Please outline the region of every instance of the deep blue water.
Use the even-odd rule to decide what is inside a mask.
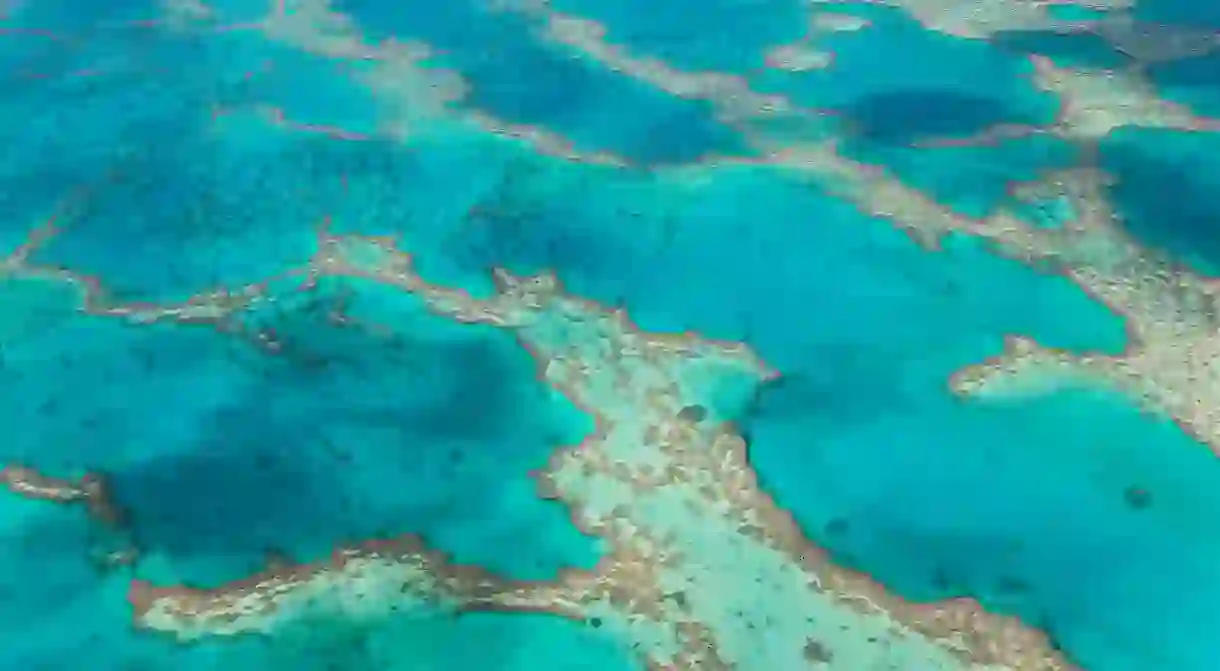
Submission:
[[[1212,198],[1204,196],[1216,189],[1216,178],[1208,166],[1220,144],[1220,138],[1214,135],[1191,135],[1153,130],[1139,129],[1116,134],[1102,146],[1102,159],[1112,172],[1123,179],[1113,189],[1115,202],[1128,218],[1130,230],[1143,242],[1211,275],[1220,263],[1220,246],[1213,234],[1218,209]]]
[[[210,19],[134,25],[167,16],[159,3],[12,2],[0,5],[0,249],[13,250],[48,217],[61,229],[29,262],[98,279],[114,302],[174,302],[219,287],[238,288],[309,261],[324,221],[333,233],[398,236],[428,282],[489,296],[491,268],[557,273],[571,294],[628,311],[641,328],[745,342],[781,374],[740,418],[761,483],[840,564],[862,570],[912,601],[967,595],[1046,631],[1072,660],[1093,671],[1209,671],[1220,654],[1214,605],[1220,595],[1220,470],[1208,448],[1117,394],[1084,386],[1014,403],[979,403],[951,396],[946,380],[956,370],[997,352],[1006,334],[1027,334],[1047,346],[1118,353],[1127,343],[1122,320],[1065,279],[1001,256],[978,240],[957,236],[930,251],[884,220],[867,215],[809,174],[773,166],[699,162],[706,155],[758,158],[739,126],[718,119],[715,101],[678,98],[545,37],[544,16],[528,3],[334,1],[351,22],[318,36],[220,28],[266,16],[257,2],[214,2]],[[428,311],[421,300],[385,286],[329,279],[308,293],[282,282],[234,320],[248,334],[275,334],[279,354],[209,324],[139,323],[83,312],[77,287],[0,267],[0,465],[22,463],[59,478],[105,473],[142,558],[134,567],[102,572],[92,560],[107,533],[75,507],[0,495],[0,658],[6,668],[77,668],[83,656],[102,669],[638,669],[641,661],[609,631],[545,614],[426,613],[367,622],[318,616],[261,637],[206,640],[186,647],[131,626],[129,579],[212,587],[259,571],[270,553],[309,563],[341,544],[414,532],[453,558],[515,579],[540,580],[597,564],[606,544],[576,528],[562,503],[537,497],[530,473],[595,429],[591,415],[537,380],[536,363],[510,330],[460,323]],[[611,4],[564,0],[551,9],[601,22],[609,43],[684,71],[734,73],[756,89],[833,112],[843,156],[879,166],[958,213],[979,217],[1012,201],[1012,186],[1069,164],[1079,147],[1045,134],[974,147],[917,148],[919,139],[968,136],[1000,122],[1049,123],[1058,101],[1029,85],[1029,54],[1044,54],[1064,66],[1118,67],[1113,48],[1095,35],[1004,34],[989,42],[931,33],[899,9],[834,5],[871,23],[862,31],[821,34],[810,44],[834,54],[833,67],[799,74],[760,69],[765,50],[807,35],[807,7],[781,0]],[[1109,193],[1134,240],[1203,274],[1220,264],[1214,230],[1215,134],[1127,127],[1098,142],[1099,164],[1121,180]],[[1152,66],[1148,76],[1167,98],[1219,114],[1214,53]],[[474,114],[568,138],[578,151],[624,157],[626,167],[570,162],[481,129]],[[341,58],[323,47],[327,38],[370,47],[387,38],[429,45],[431,57],[390,62]],[[1135,19],[1216,30],[1220,20],[1202,3],[1141,1]],[[462,98],[444,88],[459,74],[470,91]],[[340,305],[355,323],[340,327],[328,315]],[[1152,504],[1132,505],[1131,490],[1145,492]]]

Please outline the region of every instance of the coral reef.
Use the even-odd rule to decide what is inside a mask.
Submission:
[[[919,604],[845,564],[814,542],[758,482],[745,434],[735,422],[762,390],[784,378],[746,343],[710,340],[695,333],[653,333],[634,323],[626,310],[570,293],[555,274],[492,270],[489,297],[424,278],[406,240],[338,232],[339,220],[320,223],[313,256],[266,278],[169,302],[129,301],[107,290],[104,279],[39,261],[39,251],[66,234],[91,195],[114,175],[67,196],[60,208],[0,263],[0,283],[35,282],[70,288],[80,312],[131,324],[210,327],[274,355],[286,349],[275,329],[247,318],[259,308],[291,305],[329,282],[352,294],[374,285],[419,298],[436,316],[510,332],[537,363],[538,379],[593,418],[596,428],[579,445],[559,446],[535,476],[538,497],[562,504],[578,529],[605,542],[606,556],[592,569],[567,568],[556,579],[518,580],[452,559],[413,534],[352,542],[311,563],[274,557],[260,573],[216,586],[198,587],[140,577],[129,584],[133,625],[181,642],[248,634],[271,635],[317,615],[370,623],[408,613],[548,613],[611,632],[653,669],[998,669],[1045,671],[1075,668],[1045,632],[966,597]],[[1061,102],[1053,123],[1005,122],[965,136],[920,136],[911,149],[978,146],[1037,135],[1064,141],[1078,153],[1074,165],[1010,187],[1010,201],[980,217],[961,213],[902,179],[895,170],[852,153],[857,134],[846,115],[762,88],[740,73],[685,70],[659,57],[638,53],[604,24],[536,2],[502,2],[489,9],[526,18],[540,43],[668,96],[704,105],[748,150],[657,169],[608,148],[590,148],[552,128],[506,120],[472,102],[473,84],[439,49],[421,40],[376,39],[328,0],[272,2],[258,19],[229,21],[203,2],[165,2],[161,16],[136,27],[212,37],[243,35],[323,59],[346,72],[378,106],[377,124],[367,129],[307,121],[277,104],[215,104],[212,123],[247,112],[279,131],[328,142],[423,142],[456,133],[505,137],[530,153],[603,168],[694,180],[725,164],[765,165],[905,231],[931,252],[955,235],[980,240],[998,254],[1067,280],[1126,321],[1130,341],[1123,352],[1069,352],[1014,333],[994,357],[959,370],[946,382],[954,395],[979,401],[1031,395],[1062,385],[1097,384],[1123,392],[1143,409],[1175,420],[1185,431],[1220,454],[1220,416],[1216,411],[1218,281],[1145,247],[1131,234],[1108,192],[1117,180],[1103,170],[1096,147],[1124,127],[1214,133],[1218,122],[1156,92],[1144,66],[1209,53],[1220,43],[1211,32],[1169,26],[1147,28],[1131,16],[1127,2],[814,2],[805,36],[756,55],[764,70],[812,75],[837,65],[829,37],[873,31],[868,9],[901,11],[932,31],[977,42],[1015,31],[1097,36],[1135,63],[1119,71],[1069,67],[1037,54],[1029,58],[1032,87]],[[85,507],[91,519],[120,539],[107,554],[108,565],[138,563],[138,541],[102,475],[54,478],[30,464],[0,468],[0,481],[15,496]],[[1028,220],[1020,208],[1055,205],[1070,213],[1045,226]],[[1067,20],[1051,15],[1053,3],[1096,12],[1097,18]],[[336,323],[375,330],[335,305],[327,316]],[[1131,508],[1148,508],[1149,492],[1132,485],[1124,493]]]
[[[100,566],[108,568],[132,564],[138,559],[139,549],[131,537],[125,513],[112,498],[109,485],[104,477],[96,474],[87,474],[76,480],[72,480],[48,476],[28,467],[17,465],[8,465],[0,468],[0,482],[12,493],[27,499],[45,501],[62,504],[80,504],[84,506],[90,519],[108,532],[106,542],[93,549]]]
[[[1013,619],[986,613],[970,600],[925,605],[908,603],[865,576],[840,567],[802,535],[793,520],[760,489],[747,461],[747,445],[706,394],[719,385],[764,385],[776,374],[743,345],[706,341],[692,334],[656,335],[640,331],[625,315],[565,294],[553,276],[518,277],[497,271],[498,295],[486,300],[424,281],[392,241],[333,236],[324,232],[310,278],[341,276],[387,283],[425,298],[435,311],[465,322],[488,323],[513,330],[539,362],[540,377],[597,418],[597,430],[580,445],[559,452],[538,476],[541,495],[566,503],[580,528],[607,539],[610,553],[593,572],[568,571],[558,581],[525,583],[499,579],[477,568],[453,565],[412,538],[372,542],[338,551],[329,562],[278,568],[210,591],[134,584],[131,596],[139,624],[190,639],[204,635],[266,632],[318,600],[352,618],[368,617],[427,604],[451,610],[546,611],[616,629],[657,668],[794,668],[828,659],[855,667],[874,664],[944,668],[1068,669],[1068,665],[1041,635]],[[787,632],[783,638],[759,637],[766,630]]]

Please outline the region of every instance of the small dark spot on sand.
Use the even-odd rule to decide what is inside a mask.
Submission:
[[[1127,506],[1134,510],[1143,510],[1149,508],[1152,503],[1152,496],[1150,492],[1143,488],[1134,485],[1127,488],[1124,492],[1124,500]]]
[[[942,565],[934,567],[930,576],[931,585],[938,590],[943,592],[949,590],[952,586],[952,581],[947,570]]]
[[[849,532],[850,528],[850,523],[845,518],[834,518],[827,522],[824,528],[825,533],[829,536],[842,536]]]
[[[699,423],[705,420],[708,415],[708,411],[704,406],[695,404],[683,407],[678,413],[678,419],[691,423]]]
[[[602,619],[599,617],[592,617],[589,621],[590,626],[594,628],[600,628],[603,623]]]
[[[1054,619],[1049,610],[1042,610],[1035,616],[1031,618],[1031,623],[1038,628],[1049,635],[1052,635],[1055,624]]]
[[[267,570],[272,571],[282,571],[290,569],[293,564],[292,558],[287,553],[280,549],[276,548],[269,548],[264,551],[264,563]]]
[[[1028,592],[1031,586],[1024,580],[1016,576],[1004,575],[998,578],[996,586],[1000,592],[1010,594],[1016,594]]]
[[[862,566],[856,553],[840,549],[834,549],[832,553],[838,564],[845,568],[852,569]]]

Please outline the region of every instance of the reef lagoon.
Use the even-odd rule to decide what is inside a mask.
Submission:
[[[1220,249],[1213,234],[1220,106],[1220,15],[1204,2],[1176,1],[737,0],[603,3],[590,0],[157,0],[0,0],[0,422],[0,666],[13,669],[419,671],[942,671],[1215,671],[1220,648]]]

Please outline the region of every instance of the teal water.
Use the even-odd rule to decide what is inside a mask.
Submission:
[[[1035,123],[1054,117],[1055,101],[1028,87],[1021,79],[1029,69],[1024,60],[980,41],[967,41],[923,29],[916,20],[896,9],[870,7],[871,11],[850,13],[868,19],[869,26],[859,31],[834,32],[813,38],[810,43],[835,55],[834,67],[793,74],[772,72],[762,74],[760,87],[782,91],[811,107],[826,107],[841,112],[858,133],[879,143],[902,144],[927,136],[965,135],[999,121]],[[892,67],[891,62],[900,53],[903,67]],[[875,48],[878,40],[885,41],[885,49]]]
[[[796,0],[769,1],[747,0],[737,2],[703,3],[686,0],[659,5],[641,0],[613,3],[601,3],[589,0],[561,0],[550,4],[555,11],[591,19],[605,26],[611,41],[629,45],[635,53],[654,55],[682,69],[745,73],[761,65],[759,55],[772,45],[796,41],[807,35],[806,7]]]
[[[5,577],[0,585],[6,602],[0,617],[6,632],[4,662],[13,668],[70,669],[86,663],[106,668],[148,671],[167,668],[201,670],[224,668],[257,669],[289,668],[316,671],[339,669],[472,669],[574,671],[640,668],[618,642],[590,628],[550,616],[473,614],[455,618],[448,613],[424,611],[376,626],[321,616],[296,624],[268,638],[253,637],[180,645],[153,637],[133,636],[124,595],[128,581],[119,574],[101,578],[79,549],[90,541],[88,527],[74,511],[6,499],[0,509],[4,513]]]
[[[1076,151],[1071,144],[1058,138],[1042,136],[1008,140],[982,145],[938,147],[935,152],[914,148],[908,144],[879,142],[865,136],[846,146],[852,156],[866,163],[884,166],[907,183],[960,213],[974,217],[981,217],[1002,205],[1019,208],[1027,204],[1012,198],[1014,186],[1036,180],[1044,171],[1058,167],[1069,167]]]
[[[565,135],[581,150],[609,151],[644,164],[688,162],[706,153],[730,153],[742,149],[734,134],[714,123],[706,104],[679,101],[634,80],[621,77],[539,39],[540,23],[518,13],[488,11],[488,3],[470,0],[447,3],[415,2],[390,4],[360,0],[349,0],[335,5],[363,24],[370,40],[393,38],[422,41],[442,52],[439,61],[462,72],[473,90],[465,103],[511,123],[545,127]],[[626,119],[615,112],[625,107],[633,111]]]
[[[1210,275],[1220,267],[1220,245],[1210,230],[1217,214],[1216,202],[1203,194],[1214,193],[1217,179],[1209,166],[1220,146],[1220,138],[1215,135],[1194,136],[1156,130],[1133,129],[1113,135],[1101,147],[1103,163],[1123,180],[1113,187],[1114,201],[1127,217],[1130,229],[1142,242]]]
[[[417,272],[434,284],[491,296],[490,269],[557,273],[571,294],[628,311],[641,328],[746,342],[779,374],[738,417],[762,484],[840,564],[866,572],[900,595],[920,602],[965,595],[1044,630],[1082,668],[1101,671],[1209,671],[1220,656],[1215,608],[1220,589],[1220,468],[1207,448],[1119,395],[1083,386],[1004,405],[956,399],[946,385],[953,371],[997,352],[1006,334],[1028,334],[1047,346],[1118,353],[1128,344],[1122,320],[1070,283],[959,235],[931,251],[807,174],[770,165],[700,162],[708,155],[758,158],[740,126],[718,117],[718,91],[682,99],[549,38],[535,2],[329,2],[344,20],[302,19],[292,33],[230,27],[266,19],[275,2],[80,4],[0,1],[0,250],[13,250],[50,217],[60,229],[28,262],[98,280],[115,304],[173,303],[218,287],[239,288],[309,261],[323,222],[335,233],[398,237],[414,253]],[[389,287],[331,278],[300,292],[298,279],[269,284],[265,301],[238,311],[226,329],[169,319],[149,324],[83,312],[79,285],[0,267],[0,465],[21,463],[58,478],[105,473],[141,556],[134,566],[105,570],[95,560],[114,540],[76,508],[0,493],[0,660],[10,668],[187,669],[519,669],[611,671],[643,668],[628,644],[603,628],[546,614],[419,612],[372,621],[313,616],[266,635],[180,643],[133,627],[126,592],[133,577],[162,585],[217,586],[261,570],[270,555],[308,563],[344,544],[413,532],[454,559],[517,580],[550,580],[567,568],[591,568],[607,552],[604,541],[576,527],[563,504],[538,497],[530,473],[596,429],[591,414],[538,381],[536,363],[510,330],[460,323]],[[953,210],[976,218],[1013,201],[1013,186],[1070,163],[1079,147],[1045,134],[974,147],[917,148],[923,138],[969,136],[1000,122],[1049,123],[1059,102],[1028,84],[1031,53],[1067,66],[1110,67],[1114,49],[1104,39],[1014,31],[984,42],[928,31],[900,9],[840,3],[826,7],[870,21],[864,30],[824,34],[809,43],[834,54],[833,67],[798,74],[761,69],[764,51],[808,35],[808,8],[793,2],[609,3],[563,0],[550,9],[604,24],[606,42],[679,71],[734,73],[753,88],[833,113],[843,156],[879,166]],[[1214,135],[1127,127],[1098,142],[1099,163],[1122,180],[1109,192],[1133,239],[1202,273],[1215,273]],[[1216,114],[1212,53],[1154,65],[1148,75],[1165,97]],[[566,160],[528,140],[490,133],[479,118],[565,137],[578,153],[621,156],[625,167]],[[1137,3],[1135,19],[1216,31],[1217,21],[1201,3]],[[389,39],[431,48],[424,56],[351,57]],[[326,3],[285,2],[294,17]]]

